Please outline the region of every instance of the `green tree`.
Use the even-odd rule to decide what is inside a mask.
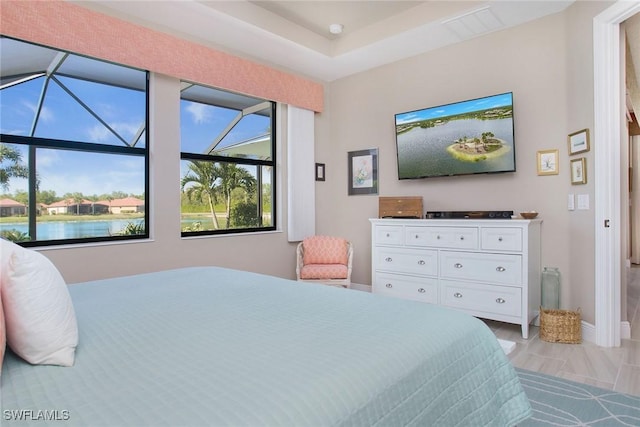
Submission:
[[[10,178],[28,178],[28,167],[22,163],[22,156],[19,150],[1,142],[0,144],[0,186],[6,190],[9,188],[9,182]]]
[[[260,219],[257,214],[257,205],[255,201],[243,201],[238,203],[234,206],[232,210],[233,214],[233,223],[234,227],[257,227],[261,226]]]
[[[245,190],[248,197],[254,193],[256,185],[256,180],[246,169],[242,168],[235,164],[229,163],[222,163],[218,166],[221,183],[220,181],[219,190],[222,194],[225,202],[227,217],[227,223],[226,227],[229,228],[232,221],[233,221],[231,208],[233,191],[239,188]]]
[[[76,192],[74,193],[73,194],[73,200],[76,205],[76,214],[79,215],[80,213],[80,207],[84,200],[82,193]]]
[[[50,204],[58,200],[58,199],[54,190],[47,190],[43,191],[39,191],[37,194],[37,198],[38,202],[46,204]]]
[[[185,176],[181,179],[181,188],[187,195],[189,199],[196,198],[202,200],[206,197],[215,229],[219,229],[219,222],[214,207],[217,200],[217,186],[219,178],[219,171],[214,163],[205,161],[191,161],[189,164],[189,170]]]
[[[21,190],[16,190],[13,197],[11,198],[16,201],[23,204],[28,205],[29,201],[29,194],[27,191]]]

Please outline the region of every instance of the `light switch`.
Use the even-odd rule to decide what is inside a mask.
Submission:
[[[569,193],[567,203],[568,201],[568,210],[572,211],[575,210],[575,196],[574,194],[570,194]]]
[[[581,194],[577,195],[577,208],[580,210],[588,210],[589,208],[589,195],[587,194]]]

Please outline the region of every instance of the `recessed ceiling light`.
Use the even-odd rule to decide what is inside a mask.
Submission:
[[[344,28],[342,24],[331,24],[330,23],[329,28],[330,33],[334,34],[338,34],[342,33],[343,29]]]

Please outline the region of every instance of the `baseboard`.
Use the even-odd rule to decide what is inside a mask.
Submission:
[[[587,342],[596,343],[596,330],[595,326],[591,324],[584,321],[582,321],[581,324],[582,339]]]
[[[351,283],[350,286],[351,289],[353,289],[366,292],[371,292],[371,285],[360,284],[356,283]]]
[[[621,339],[630,339],[631,337],[631,329],[630,322],[628,321],[622,321],[621,324],[620,331],[620,335]]]

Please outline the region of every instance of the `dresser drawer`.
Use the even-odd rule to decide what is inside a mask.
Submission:
[[[415,246],[462,249],[478,249],[478,227],[425,227],[407,226],[405,229],[405,244],[411,246]]]
[[[515,251],[519,252],[523,250],[523,243],[522,228],[496,227],[483,227],[481,230],[481,249],[487,250]]]
[[[376,273],[373,288],[373,293],[384,295],[430,303],[434,304],[438,304],[438,279],[396,275],[384,273]]]
[[[429,275],[433,276],[437,275],[438,264],[437,259],[437,250],[378,247],[375,253],[376,269],[386,271],[413,274]]]
[[[517,285],[521,285],[522,281],[522,255],[491,254],[447,251],[441,251],[440,256],[440,274],[443,278],[468,280],[482,282],[490,282],[498,284]]]
[[[471,311],[474,315],[491,314],[496,314],[506,316],[520,316],[522,310],[521,289],[517,288],[504,286],[464,283],[442,280],[443,302],[445,306]]]
[[[376,240],[376,244],[391,245],[403,245],[403,226],[375,226]]]

